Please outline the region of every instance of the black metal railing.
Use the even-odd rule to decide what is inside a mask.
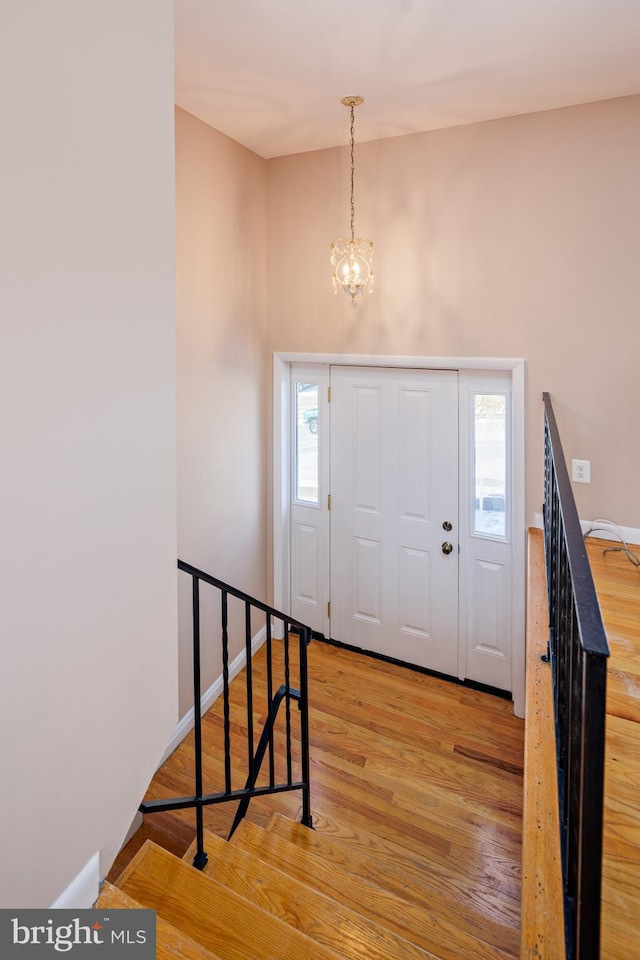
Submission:
[[[544,531],[550,629],[549,650],[553,680],[565,922],[566,960],[596,960],[600,955],[600,931],[607,659],[609,651],[592,575],[555,418],[548,392],[544,393],[545,417],[545,480]]]
[[[204,847],[204,808],[214,804],[236,800],[239,804],[229,837],[245,815],[251,799],[272,794],[300,790],[302,795],[302,823],[311,828],[307,647],[313,635],[310,628],[235,588],[182,561],[178,561],[178,569],[191,577],[193,632],[194,757],[194,794],[190,796],[144,801],[139,808],[143,814],[195,808],[197,849],[193,865],[201,869],[206,865],[207,857]],[[223,769],[220,775],[225,787],[215,792],[205,793],[203,767],[202,658],[202,638],[201,584],[214,588],[219,599],[219,630],[222,660],[222,745]],[[246,659],[244,696],[246,711],[246,734],[244,775],[237,773],[240,762],[232,752],[233,741],[237,746],[239,723],[232,723],[231,687],[229,656],[231,620],[243,630]],[[264,642],[266,665],[260,676],[260,698],[255,685],[252,646],[257,614],[265,633]],[[265,711],[264,725],[256,747],[256,726],[261,708]],[[284,702],[284,732],[276,727],[279,709]],[[299,722],[294,725],[291,707],[292,701],[298,705]],[[268,755],[268,774],[260,778],[264,757]],[[276,736],[283,749],[283,757],[277,751]],[[297,687],[292,686],[292,673],[297,673]],[[234,787],[234,779],[244,781],[241,788]],[[294,745],[296,750],[295,767],[298,775],[294,777]],[[283,639],[276,641],[274,637],[281,632]],[[236,608],[230,611],[230,598]],[[276,767],[282,768],[278,778]],[[278,657],[274,655],[277,641]]]

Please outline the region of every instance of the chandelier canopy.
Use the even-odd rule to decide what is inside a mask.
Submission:
[[[372,241],[355,236],[354,172],[354,109],[364,101],[362,97],[354,95],[345,97],[340,101],[350,109],[350,239],[337,239],[332,243],[330,261],[333,268],[332,278],[335,294],[341,289],[350,296],[352,307],[356,306],[356,297],[372,290],[374,277],[373,266],[374,245]]]

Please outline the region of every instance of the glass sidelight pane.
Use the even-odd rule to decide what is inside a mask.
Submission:
[[[474,533],[501,538],[506,537],[506,464],[506,396],[502,394],[476,394],[474,398],[474,488],[475,492]]]
[[[315,504],[319,503],[319,491],[318,400],[318,383],[297,382],[295,393],[296,452],[295,461],[295,498],[299,501]]]

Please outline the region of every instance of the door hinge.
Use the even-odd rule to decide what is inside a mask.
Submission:
[[[327,388],[327,402],[331,403],[331,387],[330,384]]]
[[[331,494],[328,494],[327,499],[327,508],[330,512],[331,508]]]
[[[331,617],[331,604],[330,600],[327,604],[327,618],[330,619]]]

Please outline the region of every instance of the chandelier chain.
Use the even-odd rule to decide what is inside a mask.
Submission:
[[[334,291],[343,290],[351,299],[351,306],[356,307],[356,298],[372,291],[374,276],[372,262],[374,251],[374,244],[370,240],[355,237],[355,163],[354,159],[355,145],[355,107],[363,102],[363,97],[353,95],[342,98],[341,103],[350,108],[350,239],[338,239],[331,244],[331,256],[330,261],[333,268],[332,279]]]
[[[350,194],[350,208],[351,216],[350,220],[351,230],[351,239],[353,240],[355,235],[354,226],[355,215],[354,196],[354,112],[355,108],[353,102],[350,107],[351,124],[350,127],[350,155],[351,171]]]

